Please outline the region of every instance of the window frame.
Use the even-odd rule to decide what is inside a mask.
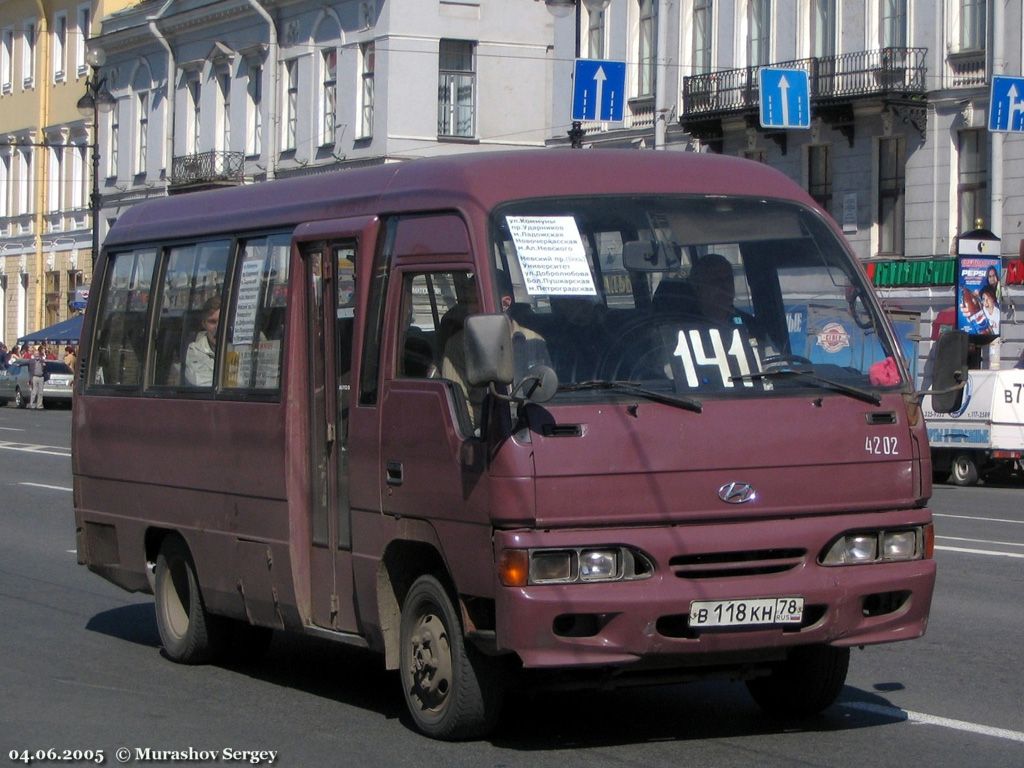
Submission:
[[[477,121],[476,113],[478,84],[477,79],[477,41],[445,38],[439,40],[438,75],[438,117],[437,134],[440,139],[476,139]],[[467,50],[456,50],[456,46],[468,46],[469,68],[455,68],[450,66],[456,57],[461,60],[454,65],[461,64]],[[469,122],[468,129],[461,131],[459,117],[464,110],[468,110]],[[461,101],[459,92],[468,87],[469,91],[468,105]]]

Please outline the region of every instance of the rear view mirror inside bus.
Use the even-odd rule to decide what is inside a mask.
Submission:
[[[623,264],[627,270],[635,272],[657,272],[666,271],[678,267],[680,263],[678,246],[668,243],[643,240],[623,243],[622,250]]]
[[[951,331],[941,334],[936,342],[932,402],[932,409],[939,413],[950,413],[959,410],[962,404],[965,384],[968,377],[967,361],[969,340],[967,334],[960,331]]]

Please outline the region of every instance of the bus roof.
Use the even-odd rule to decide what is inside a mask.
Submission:
[[[487,210],[504,201],[538,197],[590,194],[697,194],[758,196],[793,199],[813,205],[806,192],[781,173],[761,163],[715,154],[664,151],[539,149],[472,153],[434,157],[216,190],[177,195],[137,204],[123,213],[107,237],[105,246],[173,238],[236,232],[258,226],[264,228],[285,227],[304,222],[352,216],[471,207]]]

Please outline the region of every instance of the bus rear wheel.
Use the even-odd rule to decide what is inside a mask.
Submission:
[[[758,705],[769,715],[777,717],[805,717],[816,714],[834,703],[842,689],[847,675],[850,653],[849,648],[838,648],[830,646],[807,646],[793,649],[786,661],[776,666],[768,676],[756,678],[747,681],[748,690]]]
[[[402,606],[400,672],[406,703],[416,727],[428,736],[448,740],[476,738],[486,735],[495,725],[502,698],[502,688],[492,659],[486,658],[474,648],[465,644],[459,616],[447,591],[437,578],[428,575],[419,577],[411,587]]]
[[[170,536],[163,542],[156,562],[155,583],[155,605],[158,630],[166,655],[176,662],[184,664],[200,664],[209,662],[218,654],[224,633],[223,620],[208,613],[200,590],[193,560],[186,544],[178,536]]]

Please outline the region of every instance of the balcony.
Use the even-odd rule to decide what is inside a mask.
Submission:
[[[923,136],[925,127],[926,59],[927,48],[886,48],[876,50],[853,52],[831,57],[810,58],[774,63],[772,67],[799,69],[808,73],[813,114],[841,129],[853,145],[853,102],[879,100],[915,125]],[[721,141],[721,124],[723,119],[733,117],[746,119],[748,125],[757,126],[759,104],[758,67],[747,67],[686,77],[683,84],[683,109],[680,121],[682,127],[700,140]]]
[[[222,186],[234,186],[244,183],[244,153],[238,152],[209,151],[190,155],[173,157],[169,187],[170,194]]]

